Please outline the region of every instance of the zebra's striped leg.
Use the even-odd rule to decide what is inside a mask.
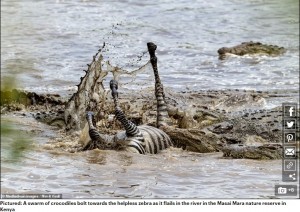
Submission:
[[[85,150],[97,148],[103,149],[106,148],[113,148],[116,144],[114,143],[113,136],[105,135],[102,134],[97,131],[95,126],[94,125],[95,122],[94,117],[94,113],[89,111],[88,113],[87,111],[86,117],[89,127],[89,135],[92,141],[83,148],[83,150]]]
[[[157,102],[157,128],[159,128],[163,126],[168,126],[168,123],[171,123],[167,110],[167,106],[165,101],[165,97],[162,83],[161,82],[158,72],[157,63],[157,58],[155,55],[155,51],[157,47],[154,43],[150,42],[148,44],[147,42],[148,51],[150,55],[150,61],[154,72],[155,82],[155,94]]]
[[[140,134],[140,132],[136,125],[126,118],[126,117],[119,105],[118,97],[118,93],[117,88],[118,90],[118,84],[116,80],[111,80],[110,83],[110,88],[112,92],[112,96],[114,101],[115,107],[115,114],[118,121],[120,121],[124,128],[128,136],[135,136]]]

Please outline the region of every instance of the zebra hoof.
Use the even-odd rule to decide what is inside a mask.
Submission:
[[[117,90],[118,88],[118,82],[117,81],[112,79],[110,82],[110,89],[113,90]]]
[[[117,93],[118,86],[118,82],[115,80],[111,80],[110,83],[110,90],[111,88],[113,98],[118,97],[118,91]]]
[[[86,118],[89,119],[89,117],[93,118],[94,117],[94,113],[92,111],[88,111],[86,114]]]
[[[155,52],[157,48],[157,47],[153,42],[149,42],[147,43],[148,51],[149,53],[151,58],[154,57],[155,57]]]

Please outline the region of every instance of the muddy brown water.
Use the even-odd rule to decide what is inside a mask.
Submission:
[[[157,155],[142,155],[110,150],[96,150],[72,153],[68,151],[77,145],[77,141],[72,139],[58,140],[54,138],[58,131],[21,114],[16,114],[12,116],[2,116],[3,121],[19,129],[34,141],[32,145],[17,162],[13,162],[6,153],[1,152],[1,193],[56,194],[62,194],[64,198],[274,198],[274,185],[281,183],[281,160],[261,161],[242,159],[233,160],[223,158],[221,153],[213,153],[205,154],[190,152],[177,148],[168,149]],[[11,137],[2,136],[2,146],[7,150]]]

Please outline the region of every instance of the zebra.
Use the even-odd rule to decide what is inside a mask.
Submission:
[[[163,88],[158,72],[157,63],[157,58],[155,55],[155,51],[157,47],[154,43],[150,42],[147,45],[150,56],[150,61],[154,72],[155,80],[155,94],[157,102],[157,114],[156,127],[146,125],[136,126],[132,121],[128,120],[119,105],[118,96],[118,82],[113,79],[110,82],[110,87],[114,103],[116,119],[121,123],[125,130],[117,133],[116,135],[108,135],[102,134],[97,131],[95,126],[94,113],[90,111],[86,112],[86,117],[89,128],[89,134],[91,141],[83,150],[98,148],[101,149],[124,149],[128,151],[143,154],[149,153],[151,154],[155,154],[173,145],[173,144],[170,138],[161,128],[166,127],[170,124],[170,119],[167,110]]]

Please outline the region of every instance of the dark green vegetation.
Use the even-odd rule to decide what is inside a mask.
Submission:
[[[9,162],[17,162],[21,159],[25,152],[31,148],[32,141],[28,135],[14,127],[11,122],[1,116],[1,160]],[[13,106],[12,102],[18,102],[25,103],[23,100],[24,95],[19,92],[15,90],[12,92],[7,91],[12,88],[15,84],[15,78],[5,78],[2,85],[1,90],[1,114],[9,107],[14,110],[20,110],[25,107],[21,104]]]

